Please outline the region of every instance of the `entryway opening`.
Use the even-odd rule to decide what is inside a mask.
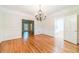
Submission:
[[[34,22],[35,21],[31,20],[22,19],[22,36],[23,40],[27,40],[29,37],[34,35]]]

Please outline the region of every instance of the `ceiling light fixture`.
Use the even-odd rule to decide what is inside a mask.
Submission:
[[[39,5],[39,9],[36,15],[35,16],[36,20],[41,21],[45,20],[46,18],[46,14],[45,16],[41,8],[41,5]]]

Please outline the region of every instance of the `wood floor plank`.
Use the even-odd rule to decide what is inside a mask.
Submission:
[[[4,41],[0,43],[0,52],[3,53],[50,53],[55,52],[56,48],[55,44],[56,46],[55,42],[55,38],[53,37],[52,37],[45,35],[37,35],[35,36],[30,36],[27,41],[24,41],[22,38],[10,40]],[[61,53],[75,53],[79,52],[79,45],[74,45],[68,42],[64,41],[64,45],[62,46],[64,46]]]

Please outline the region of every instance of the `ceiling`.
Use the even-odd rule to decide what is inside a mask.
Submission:
[[[79,6],[77,5],[41,5],[41,7],[43,11],[46,15],[49,15],[58,13],[62,11],[67,11],[65,12],[69,11],[76,12],[78,9],[79,11]],[[21,12],[30,14],[31,15],[35,15],[39,9],[39,5],[32,5],[34,6],[30,5],[1,5],[0,7],[2,8],[6,8],[7,9]]]

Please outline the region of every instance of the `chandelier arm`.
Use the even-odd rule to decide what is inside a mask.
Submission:
[[[45,20],[46,18],[46,14],[45,16],[41,8],[41,5],[39,5],[39,9],[37,15],[35,15],[36,20],[41,21]]]

